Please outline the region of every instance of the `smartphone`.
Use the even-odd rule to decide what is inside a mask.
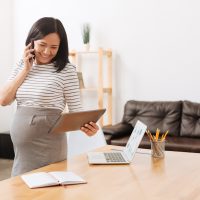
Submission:
[[[31,43],[31,48],[29,49],[34,49],[34,40],[32,40]],[[35,59],[35,54],[33,51],[31,54],[34,55],[30,60],[31,61],[33,59]]]

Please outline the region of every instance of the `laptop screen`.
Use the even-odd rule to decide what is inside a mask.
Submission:
[[[132,132],[130,137],[123,152],[126,156],[129,161],[131,161],[133,158],[142,139],[145,132],[147,128],[147,126],[140,121],[137,121],[137,122],[134,128],[133,132]]]

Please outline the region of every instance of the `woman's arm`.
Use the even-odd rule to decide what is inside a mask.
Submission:
[[[1,106],[5,106],[11,104],[15,99],[17,90],[23,82],[29,71],[25,68],[23,68],[17,75],[13,80],[9,81],[7,81],[5,85],[0,89],[0,104]]]
[[[33,57],[33,54],[30,53],[34,51],[33,49],[30,49],[31,45],[30,43],[29,45],[27,45],[24,51],[23,62],[24,62],[24,66],[20,72],[16,75],[14,79],[7,81],[3,87],[1,88],[0,89],[0,104],[1,106],[5,106],[11,104],[15,99],[17,90],[23,82],[24,81],[32,66],[33,62],[31,58]]]

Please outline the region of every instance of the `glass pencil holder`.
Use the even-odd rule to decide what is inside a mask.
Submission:
[[[151,154],[153,158],[164,158],[165,156],[165,140],[161,140],[153,141],[151,139]]]

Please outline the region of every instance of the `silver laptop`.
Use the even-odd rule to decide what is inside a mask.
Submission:
[[[142,139],[147,128],[147,126],[140,121],[137,121],[137,122],[131,135],[124,150],[119,152],[119,151],[100,152],[91,152],[87,153],[88,159],[89,164],[130,164],[133,158]]]

